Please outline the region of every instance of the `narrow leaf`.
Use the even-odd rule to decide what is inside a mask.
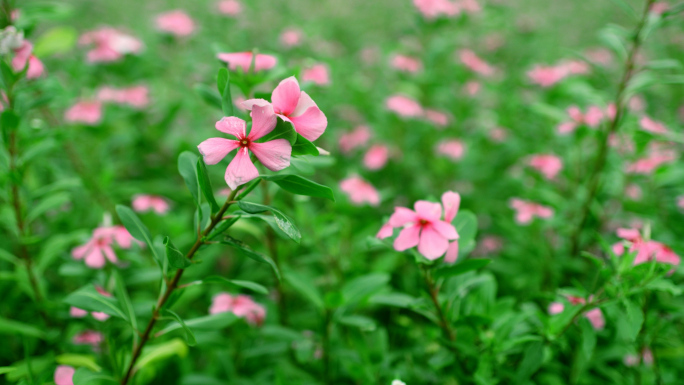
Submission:
[[[178,314],[170,310],[166,309],[165,313],[173,317],[181,326],[185,331],[186,335],[187,343],[190,347],[196,345],[196,339],[191,329],[189,328]]]
[[[178,159],[178,169],[186,184],[192,196],[197,207],[200,207],[200,185],[198,179],[197,168],[198,156],[190,152],[186,151],[181,153]]]
[[[296,175],[277,175],[273,176],[261,176],[262,179],[274,182],[282,189],[297,195],[301,195],[324,198],[328,199],[334,202],[335,200],[332,189],[326,186],[322,185],[300,176]]]
[[[263,213],[261,212],[270,211],[274,216],[278,227],[287,235],[296,242],[299,243],[301,239],[301,234],[290,218],[283,213],[281,211],[270,206],[244,201],[239,201],[238,206],[247,213],[254,214]]]
[[[280,271],[274,261],[269,257],[255,251],[249,248],[242,243],[230,237],[226,237],[226,238],[220,242],[238,249],[244,255],[256,261],[263,263],[269,264],[272,268],[276,275],[279,280],[281,279]]]

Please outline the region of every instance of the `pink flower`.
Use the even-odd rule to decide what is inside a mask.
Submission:
[[[438,110],[432,109],[425,109],[425,118],[439,128],[443,128],[449,125],[450,121],[450,116],[446,113]]]
[[[554,155],[535,155],[530,158],[528,164],[544,175],[544,177],[552,181],[563,168],[562,160],[558,157]]]
[[[416,73],[422,70],[423,66],[422,62],[417,58],[409,56],[396,54],[391,59],[390,65],[397,70],[409,73]]]
[[[667,11],[668,11],[670,6],[667,2],[656,2],[651,5],[650,12],[655,13],[653,14],[661,15]]]
[[[538,85],[542,87],[549,87],[559,82],[565,78],[568,74],[566,69],[553,66],[548,66],[536,65],[533,69],[527,72],[527,75],[531,82]]]
[[[230,16],[237,16],[242,12],[242,8],[241,3],[236,0],[223,0],[218,2],[218,8],[219,12],[225,15]]]
[[[671,163],[677,160],[678,157],[676,152],[657,145],[651,145],[649,149],[649,153],[647,156],[627,165],[625,172],[639,174],[652,174],[660,165]]]
[[[475,14],[480,12],[482,8],[481,7],[481,6],[477,0],[461,0],[460,7],[466,12],[470,14]]]
[[[642,362],[646,365],[649,366],[653,364],[653,356],[652,351],[648,348],[644,348],[640,355],[629,354],[624,357],[623,361],[625,365],[631,367],[636,366]]]
[[[563,123],[557,126],[557,130],[559,134],[566,134],[572,132],[580,125],[586,125],[589,127],[594,128],[598,127],[603,119],[604,115],[603,111],[598,106],[590,106],[585,114],[576,106],[572,106],[567,109],[567,112],[571,120]]]
[[[236,53],[221,53],[217,54],[218,59],[227,63],[230,70],[235,71],[239,68],[246,73],[250,70],[254,56],[252,52],[240,52]],[[257,54],[254,63],[254,71],[258,72],[271,69],[277,64],[277,60],[274,56],[262,54]]]
[[[464,87],[464,90],[466,94],[472,97],[476,95],[480,92],[482,86],[480,82],[476,81],[467,81]]]
[[[162,215],[166,214],[169,210],[169,205],[165,198],[158,196],[141,194],[141,195],[135,195],[132,204],[133,209],[138,212],[145,212],[151,210],[155,211],[157,214]]]
[[[97,95],[97,100],[104,102],[111,102],[119,104],[125,104],[135,108],[144,108],[149,102],[148,94],[150,90],[145,86],[137,86],[119,89],[107,86],[106,86],[99,89]]]
[[[64,118],[67,122],[76,123],[82,123],[88,125],[96,125],[102,120],[102,103],[99,101],[79,101],[65,112]]]
[[[617,232],[618,237],[622,238],[630,245],[629,252],[636,252],[636,256],[634,260],[634,265],[636,265],[654,260],[658,262],[665,263],[677,266],[681,263],[681,258],[671,249],[665,245],[659,242],[651,240],[645,241],[637,229],[618,229]],[[613,247],[614,253],[619,256],[624,254],[625,250],[623,243],[616,243]]]
[[[215,129],[233,136],[238,140],[231,140],[223,138],[211,138],[204,141],[197,147],[208,165],[216,164],[237,148],[237,153],[230,163],[226,170],[225,179],[229,187],[234,190],[239,186],[257,178],[259,174],[250,157],[250,150],[264,166],[272,171],[279,171],[289,166],[292,148],[290,143],[284,139],[276,139],[261,144],[255,141],[268,134],[274,129],[277,123],[277,118],[270,104],[262,106],[254,106],[251,114],[253,123],[250,133],[246,134],[246,122],[236,117],[225,117],[216,123]]]
[[[330,79],[329,70],[327,66],[323,64],[317,64],[304,70],[302,74],[302,82],[311,82],[318,85],[322,86],[330,84]]]
[[[245,318],[249,324],[260,326],[262,325],[266,315],[266,311],[263,306],[253,301],[249,296],[243,295],[232,296],[227,293],[220,293],[214,297],[209,311],[211,315],[224,312],[230,312],[241,318]]]
[[[96,30],[84,33],[79,40],[79,44],[83,46],[88,45],[96,46],[87,53],[87,61],[91,63],[117,61],[127,54],[136,54],[143,50],[143,45],[141,41],[131,36],[110,27],[104,27]]]
[[[475,54],[472,50],[467,49],[459,50],[459,57],[461,62],[467,67],[474,72],[487,77],[494,75],[494,68]]]
[[[357,126],[353,131],[346,133],[341,136],[339,140],[339,144],[340,148],[343,153],[348,153],[354,149],[358,147],[362,146],[367,143],[371,136],[370,129],[366,126]]]
[[[625,195],[632,200],[639,200],[642,198],[643,194],[641,189],[638,185],[634,184],[631,184],[626,186],[625,191]]]
[[[552,315],[558,314],[563,312],[564,308],[564,304],[559,302],[554,302],[550,304],[548,309],[548,313]]]
[[[156,27],[159,31],[169,33],[181,37],[191,35],[195,28],[195,24],[188,14],[181,10],[175,10],[167,12],[158,15],[155,21]]]
[[[399,95],[394,95],[385,100],[385,105],[387,109],[396,113],[400,116],[405,117],[417,117],[423,115],[423,107],[415,100],[405,96]]]
[[[557,67],[564,71],[569,75],[577,75],[586,74],[590,72],[590,66],[586,62],[578,60],[572,60],[568,61],[564,61],[557,64]]]
[[[482,238],[477,244],[474,254],[485,256],[497,253],[503,246],[503,241],[500,237],[489,235]]]
[[[551,208],[532,202],[522,200],[517,198],[511,199],[509,204],[516,212],[516,222],[523,225],[528,224],[536,217],[541,218],[549,218],[553,216],[554,212]]]
[[[605,325],[605,319],[602,312],[600,308],[594,308],[594,309],[587,311],[584,315],[590,322],[595,330],[600,330],[604,329]]]
[[[84,259],[87,266],[94,268],[102,268],[105,264],[105,256],[111,263],[117,263],[118,261],[112,247],[115,242],[122,248],[127,249],[131,247],[133,238],[127,230],[122,226],[114,226],[110,227],[101,227],[94,229],[92,238],[87,243],[72,250],[72,254],[73,258],[79,260]]]
[[[84,344],[91,345],[95,350],[99,349],[100,345],[104,339],[103,335],[99,332],[91,330],[87,330],[74,336],[72,342],[78,345]]]
[[[290,28],[282,32],[280,36],[280,41],[283,46],[287,48],[294,47],[300,45],[303,35],[301,31],[294,29]]]
[[[643,116],[640,120],[640,125],[643,130],[657,134],[667,134],[668,130],[663,123],[653,120],[647,116]]]
[[[73,378],[75,371],[74,367],[63,365],[58,365],[54,373],[54,381],[56,385],[73,385]]]
[[[455,161],[459,160],[463,157],[464,153],[464,144],[460,140],[453,139],[442,141],[437,145],[436,152],[449,158]]]
[[[595,330],[602,330],[605,326],[605,320],[602,311],[598,308],[594,308],[584,313],[585,318],[587,318],[592,325]],[[553,315],[558,314],[564,311],[565,304],[558,302],[554,302],[550,304],[548,310],[549,314]],[[586,300],[583,298],[571,296],[566,296],[571,305],[586,304]],[[591,296],[589,300],[591,301]]]
[[[446,200],[444,210],[444,220],[441,220],[443,213],[441,204],[424,201],[417,201],[414,206],[415,211],[402,207],[396,207],[394,213],[390,218],[388,224],[393,228],[403,228],[394,242],[394,248],[398,251],[404,251],[418,245],[418,251],[429,260],[434,260],[444,255],[449,248],[449,241],[459,239],[455,227],[449,223],[458,209],[458,202],[460,198],[457,193],[449,192],[442,196]],[[388,231],[384,228],[379,235],[387,235]],[[456,258],[451,256],[453,260]]]
[[[14,50],[15,54],[11,62],[13,70],[17,72],[24,70],[28,66],[26,74],[27,79],[34,79],[43,75],[45,71],[43,63],[32,54],[33,46],[30,42],[24,40],[21,47]]]
[[[380,202],[380,197],[375,187],[358,176],[352,176],[341,181],[340,185],[340,189],[347,194],[352,202],[357,205],[362,205],[363,203],[367,203],[372,206],[377,206]]]
[[[325,115],[307,93],[301,90],[297,80],[294,76],[281,81],[272,94],[272,107],[276,114],[284,120],[292,123],[296,132],[311,141],[318,139],[324,132],[327,127],[327,119]],[[259,105],[262,106],[270,103],[262,99],[252,99],[247,101],[243,104],[249,109]]]
[[[680,209],[684,209],[684,195],[681,195],[677,197],[677,205]]]
[[[88,312],[85,310],[77,308],[72,306],[70,309],[70,316],[74,318],[82,318],[88,315]],[[99,321],[104,321],[111,317],[107,314],[102,312],[93,312],[89,314]],[[95,286],[96,290],[102,295],[106,297],[112,297],[112,295],[99,286]]]
[[[448,0],[413,0],[413,3],[423,15],[427,19],[435,19],[442,16],[451,17],[458,15],[460,12],[460,8],[455,2]]]
[[[372,170],[378,170],[384,167],[388,161],[389,155],[389,149],[386,145],[378,144],[370,147],[366,153],[363,160],[364,165],[367,169]]]

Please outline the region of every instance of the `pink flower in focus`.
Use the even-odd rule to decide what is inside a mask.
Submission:
[[[191,35],[195,28],[195,24],[188,14],[181,10],[175,10],[167,12],[158,15],[155,21],[157,30],[172,34],[179,37]]]
[[[207,165],[215,165],[233,151],[237,149],[237,153],[226,169],[225,179],[229,187],[234,190],[239,186],[257,178],[259,174],[250,157],[250,150],[264,166],[272,171],[279,171],[289,166],[292,148],[290,142],[284,139],[277,139],[262,143],[255,142],[268,134],[274,129],[277,123],[277,118],[270,104],[262,106],[254,105],[251,113],[253,124],[249,134],[246,133],[246,122],[236,117],[225,117],[216,123],[215,128],[220,131],[234,136],[236,140],[221,138],[211,138],[204,141],[197,146]]]
[[[422,70],[423,66],[422,62],[417,58],[409,56],[396,54],[391,59],[390,65],[397,70],[409,73],[416,73]]]
[[[432,109],[425,109],[425,118],[429,121],[433,123],[437,128],[441,129],[449,125],[450,121],[450,116],[446,113],[438,110]]]
[[[467,67],[474,72],[487,77],[492,76],[495,72],[493,67],[479,57],[471,50],[467,49],[459,50],[459,57],[461,62]]]
[[[459,160],[463,157],[464,153],[464,144],[460,140],[452,139],[450,140],[443,140],[437,145],[436,152],[449,158],[455,161]]]
[[[272,107],[276,114],[284,120],[292,123],[294,127],[295,131],[310,141],[314,141],[322,135],[327,127],[327,119],[325,115],[307,93],[301,90],[298,82],[296,78],[292,76],[280,82],[274,90],[272,94]],[[246,108],[252,109],[256,106],[261,106],[270,105],[265,99],[249,99],[244,104]]]
[[[563,167],[562,160],[558,157],[554,155],[534,155],[529,159],[528,164],[544,175],[544,177],[550,180],[555,179],[556,175],[561,171]]]
[[[403,228],[394,241],[394,248],[398,251],[403,251],[418,245],[418,251],[429,260],[434,260],[444,255],[450,247],[450,241],[455,241],[459,237],[454,226],[450,224],[456,214],[460,200],[458,194],[451,192],[446,192],[442,198],[444,203],[444,214],[442,204],[425,201],[417,201],[414,206],[415,211],[402,207],[397,207],[387,223],[393,228]],[[378,235],[388,235],[386,229]],[[450,261],[456,260],[456,256],[450,255]],[[444,220],[440,219],[444,216]]]
[[[84,259],[86,265],[92,268],[101,268],[105,265],[106,259],[113,263],[119,262],[111,246],[116,242],[121,248],[126,249],[130,248],[132,244],[133,238],[127,230],[122,226],[112,226],[110,227],[98,227],[93,232],[92,238],[86,243],[73,249],[71,254],[73,258],[79,260]]]
[[[509,203],[510,207],[516,211],[516,217],[515,215],[516,222],[522,225],[529,224],[535,217],[542,218],[549,218],[553,216],[554,212],[551,208],[532,202],[522,200],[517,198],[512,198]]]
[[[150,90],[145,86],[137,86],[117,89],[112,87],[106,86],[99,89],[97,93],[97,100],[104,102],[110,102],[128,105],[135,108],[142,108],[148,105],[149,101],[148,95]]]
[[[249,324],[260,326],[262,325],[266,315],[266,311],[263,306],[253,301],[249,296],[243,295],[232,296],[227,293],[220,293],[214,297],[209,312],[211,314],[216,314],[224,312],[230,312],[241,318],[245,318]]]
[[[99,350],[100,345],[104,339],[103,335],[99,332],[91,330],[87,330],[74,336],[72,342],[74,344],[80,345],[84,344],[91,345],[94,349]]]
[[[79,101],[65,112],[64,118],[67,122],[76,123],[80,123],[88,125],[96,125],[101,121],[102,115],[102,103],[99,101]]]
[[[448,0],[413,0],[413,3],[423,15],[427,19],[431,20],[442,16],[451,17],[458,15],[460,12],[459,6],[454,1]]]
[[[169,205],[165,198],[159,196],[151,195],[147,195],[142,194],[134,196],[132,204],[133,209],[138,212],[145,212],[151,210],[155,211],[157,214],[162,215],[166,214],[169,210]]]
[[[73,378],[75,371],[74,367],[63,365],[58,365],[54,373],[54,379],[55,385],[73,385]]]
[[[218,8],[219,12],[225,15],[230,16],[235,16],[239,15],[242,11],[242,7],[240,2],[236,0],[221,0],[218,4]]]
[[[667,134],[668,130],[663,123],[653,120],[649,116],[644,116],[639,121],[640,125],[643,130],[657,134]]]
[[[389,155],[389,148],[386,146],[381,144],[377,144],[370,147],[364,156],[363,162],[365,167],[370,170],[378,170],[384,167],[388,161]]]
[[[33,46],[30,42],[24,40],[21,47],[14,50],[15,55],[11,62],[13,70],[17,72],[24,70],[28,66],[26,74],[26,79],[34,79],[43,75],[45,71],[43,63],[32,54]]]
[[[240,52],[236,53],[220,53],[216,55],[218,59],[227,63],[230,70],[235,71],[239,68],[246,73],[250,70],[254,56],[252,52]],[[277,60],[274,56],[262,54],[257,54],[254,63],[254,71],[258,72],[271,69],[277,64]]]
[[[143,45],[141,41],[131,36],[110,27],[105,27],[85,33],[79,38],[79,44],[83,46],[90,45],[96,46],[87,53],[87,61],[91,63],[117,61],[127,54],[136,54],[143,50]]]
[[[354,149],[358,147],[362,146],[367,143],[371,136],[370,129],[366,126],[357,126],[353,131],[346,133],[341,136],[339,140],[339,144],[340,148],[343,153],[348,153]]]
[[[294,29],[287,29],[281,33],[280,37],[280,41],[283,46],[287,48],[294,47],[300,45],[303,35],[301,31]]]
[[[340,189],[347,194],[352,202],[357,205],[361,205],[367,203],[372,206],[377,206],[380,202],[380,197],[376,189],[369,183],[358,176],[352,176],[341,181],[340,185]]]
[[[423,115],[423,107],[415,100],[405,96],[401,95],[394,95],[385,100],[385,105],[387,109],[403,117],[417,117]]]
[[[328,66],[323,64],[317,64],[313,66],[304,70],[302,74],[302,82],[311,82],[320,86],[329,85],[331,81],[330,79],[329,70]]]

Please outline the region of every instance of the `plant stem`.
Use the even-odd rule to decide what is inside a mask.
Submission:
[[[145,344],[149,339],[153,328],[160,314],[162,308],[170,296],[172,292],[176,289],[185,269],[178,269],[173,278],[169,283],[166,291],[159,299],[156,305],[151,318],[141,337],[140,343],[135,348],[133,352],[132,358],[125,375],[121,381],[121,385],[126,385],[133,375],[135,364],[139,357]],[[209,225],[200,235],[186,255],[187,259],[191,260],[204,243],[204,237],[208,235],[222,220],[225,213],[232,203],[239,189],[234,189],[217,214],[213,216]]]
[[[455,333],[450,326],[445,316],[443,309],[439,302],[438,297],[438,290],[432,277],[430,274],[430,271],[421,265],[424,275],[425,280],[430,297],[435,307],[439,320],[439,325],[441,328],[445,337],[453,344],[456,340]],[[453,351],[453,346],[449,348]]]
[[[579,252],[581,239],[580,238],[583,229],[589,217],[590,209],[592,203],[598,192],[601,178],[601,174],[605,166],[607,159],[609,147],[609,140],[612,134],[616,133],[619,128],[619,124],[624,114],[625,106],[625,91],[630,81],[634,74],[635,66],[635,59],[643,42],[642,35],[642,31],[647,21],[650,9],[655,0],[646,0],[645,7],[641,18],[635,30],[632,40],[632,46],[630,50],[626,61],[622,78],[619,84],[615,99],[615,105],[616,109],[615,116],[609,123],[608,127],[605,131],[601,141],[599,151],[592,171],[590,175],[588,194],[584,203],[581,207],[580,222],[571,237],[570,247],[571,255],[575,255]]]

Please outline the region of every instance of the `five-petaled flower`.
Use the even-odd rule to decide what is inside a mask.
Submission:
[[[72,256],[76,259],[84,259],[87,266],[94,268],[101,268],[105,265],[106,259],[113,263],[117,263],[118,260],[111,246],[116,242],[122,248],[127,249],[131,247],[133,238],[127,230],[122,226],[112,226],[110,227],[99,227],[94,230],[92,238],[85,244],[77,247],[72,250]]]

